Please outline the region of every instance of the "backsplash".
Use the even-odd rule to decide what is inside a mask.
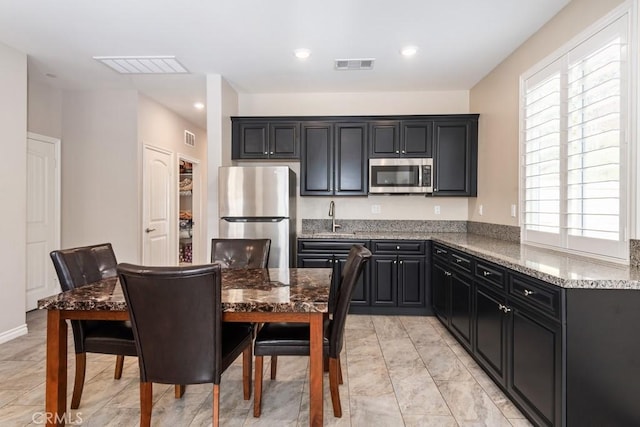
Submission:
[[[342,232],[428,232],[467,232],[467,221],[427,220],[354,220],[340,219],[335,222],[342,227],[337,231]],[[302,233],[325,232],[331,230],[331,220],[327,219],[302,219]]]
[[[467,223],[467,232],[474,234],[485,236],[516,243],[520,243],[520,227],[516,226],[512,226],[479,222],[469,221]]]
[[[634,239],[630,239],[629,255],[630,259],[630,265],[633,267],[640,267],[640,240]]]

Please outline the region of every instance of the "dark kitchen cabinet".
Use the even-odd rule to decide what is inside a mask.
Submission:
[[[509,321],[510,325],[507,349],[510,369],[507,386],[511,398],[525,407],[529,415],[533,417],[538,425],[561,425],[562,367],[562,330],[560,324],[550,320],[538,314],[525,304],[513,302],[505,309],[510,311]]]
[[[434,243],[434,253],[432,275],[432,282],[434,310],[440,319],[461,342],[467,348],[471,348],[472,302],[472,296],[473,282],[468,272],[471,262],[469,258],[442,246]]]
[[[475,342],[473,351],[479,363],[496,382],[504,385],[506,378],[506,349],[508,318],[505,312],[506,302],[504,297],[496,293],[489,287],[481,283],[476,285],[475,300]]]
[[[370,149],[369,158],[375,158],[413,157],[418,158],[432,157],[432,134],[433,122],[430,120],[405,120],[401,121],[377,121],[370,123],[369,127],[370,131]]]
[[[434,189],[433,196],[477,196],[477,140],[478,124],[477,119],[470,118],[462,120],[436,120],[433,124]]]
[[[300,124],[298,121],[257,121],[249,119],[232,119],[232,159],[284,159],[295,160],[299,159],[299,146]]]
[[[361,244],[371,249],[373,253],[372,259],[367,266],[352,298],[350,313],[363,314],[432,314],[431,306],[428,275],[430,275],[430,242],[420,241],[398,241],[376,240],[370,242],[363,240],[298,239],[297,267],[320,268],[334,268],[334,283],[340,275],[349,250],[353,244]]]
[[[426,307],[426,256],[425,258],[427,244],[423,241],[412,241],[374,240],[371,244],[373,252],[371,270],[372,306],[393,308],[394,307],[423,311]]]
[[[402,157],[429,158],[433,156],[432,147],[432,133],[433,121],[413,120],[402,122],[402,143],[400,149],[400,156]]]
[[[352,245],[359,244],[368,247],[370,242],[363,240],[339,240],[317,239],[298,239],[297,266],[303,268],[333,268],[332,281],[332,287],[331,296],[335,295],[335,287],[339,282],[348,253]],[[353,308],[361,306],[368,307],[370,304],[369,287],[369,268],[366,266],[353,292],[351,303],[351,310],[353,313]],[[333,307],[333,300],[330,300],[330,307]]]
[[[501,387],[535,425],[563,425],[562,408],[563,368],[562,362],[563,334],[562,289],[518,273],[513,272],[439,243],[433,243],[432,283],[434,310],[441,321],[496,383]]]
[[[369,158],[383,158],[398,157],[400,150],[400,121],[376,121],[369,124]]]
[[[368,172],[367,127],[365,123],[346,123],[310,122],[302,124],[301,153],[300,194],[304,196],[340,196],[367,195],[368,189]]]

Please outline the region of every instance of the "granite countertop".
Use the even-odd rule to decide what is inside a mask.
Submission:
[[[554,251],[469,233],[407,232],[365,232],[343,233],[316,232],[299,234],[298,238],[324,238],[362,240],[386,239],[391,240],[429,240],[442,243],[466,253],[564,288],[619,289],[640,289],[640,269],[628,266]]]
[[[327,312],[332,269],[305,269],[222,269],[222,312]],[[116,311],[127,311],[127,306],[122,289],[117,278],[109,278],[93,284],[39,300],[38,309],[77,310]]]

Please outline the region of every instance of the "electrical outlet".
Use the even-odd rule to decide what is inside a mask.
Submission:
[[[434,205],[434,212],[437,216],[438,215],[442,212],[441,211],[440,205],[436,205],[435,207]]]
[[[481,203],[478,208],[479,215],[481,215],[482,217],[483,213],[483,206]]]
[[[380,214],[381,212],[381,205],[377,204],[373,204],[372,206],[371,204],[371,213],[374,214]]]
[[[517,208],[516,204],[512,204],[511,207],[511,217],[514,217],[514,219],[517,215]]]

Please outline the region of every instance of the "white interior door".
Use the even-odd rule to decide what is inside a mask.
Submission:
[[[26,244],[27,256],[26,310],[36,309],[37,300],[60,292],[56,274],[49,256],[51,251],[59,248],[60,196],[59,140],[38,136],[31,134],[27,140],[27,240]]]
[[[172,220],[173,216],[172,211],[173,201],[175,197],[174,173],[173,172],[174,166],[172,153],[149,146],[145,146],[143,158],[143,236],[143,264],[151,266],[165,265],[165,266],[177,264],[177,259],[173,235],[175,234]]]

